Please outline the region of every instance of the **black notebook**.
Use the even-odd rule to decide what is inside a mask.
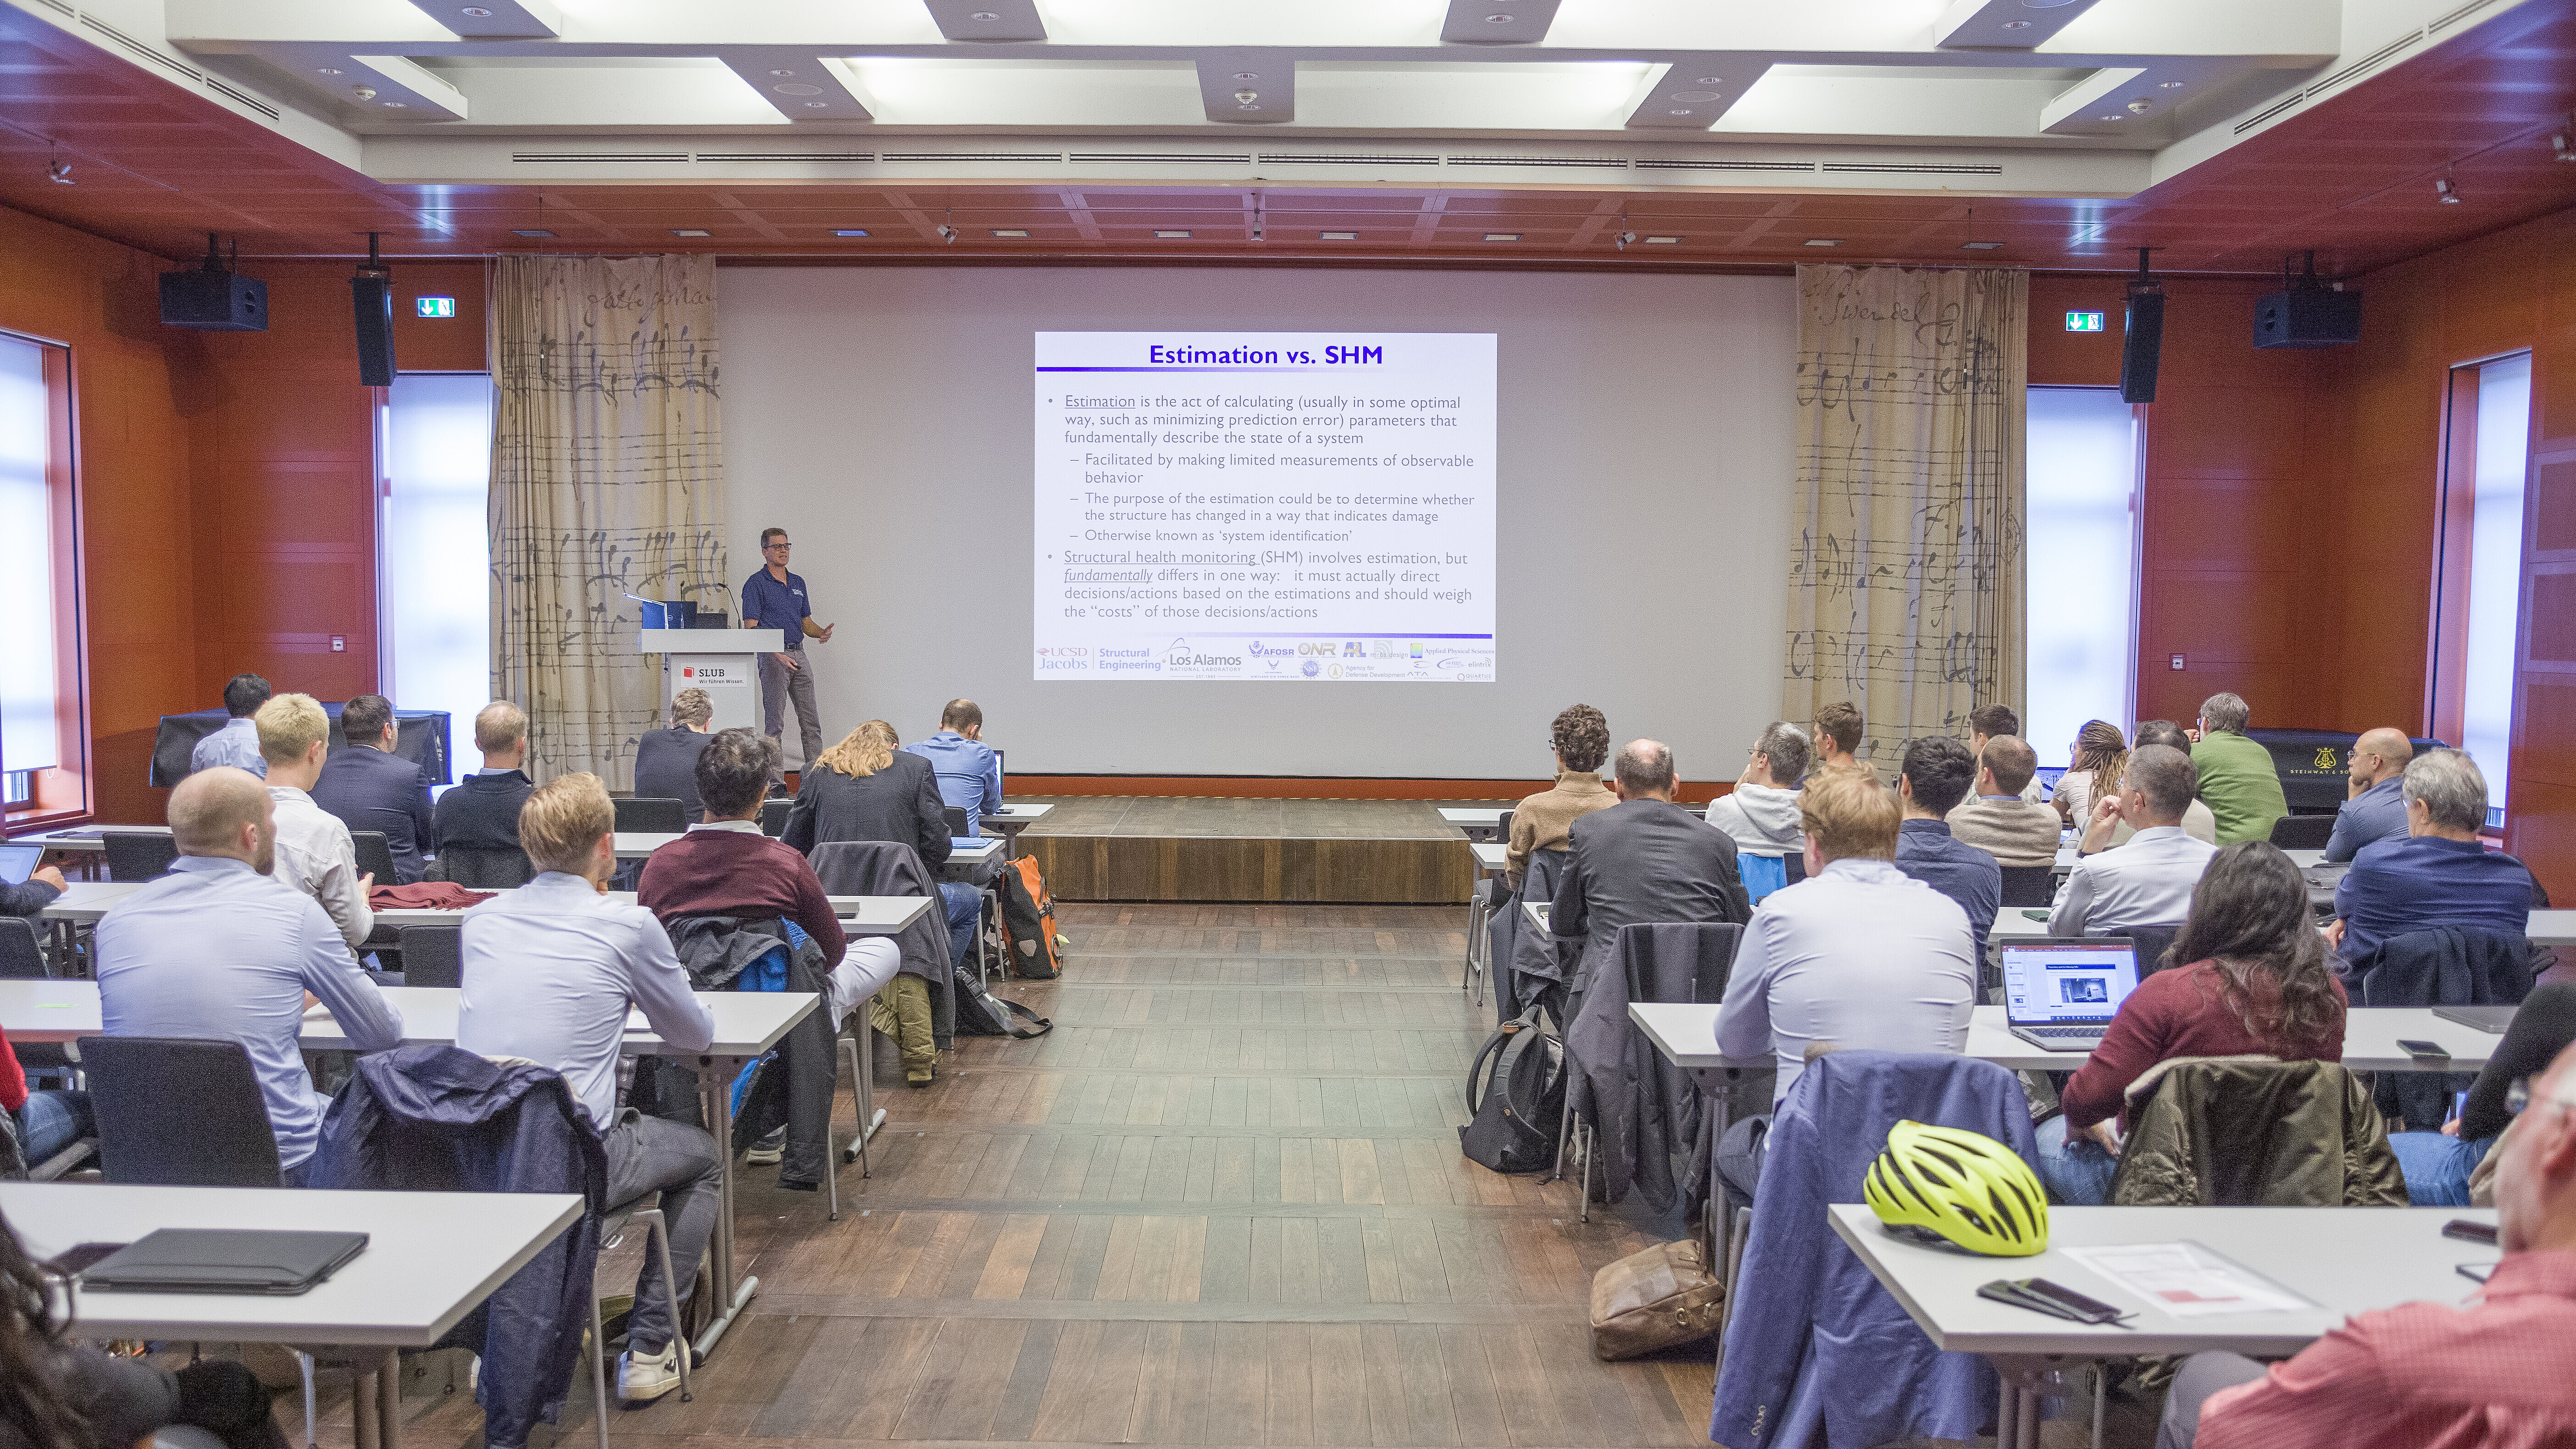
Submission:
[[[303,1293],[329,1277],[368,1246],[367,1233],[202,1229],[161,1229],[95,1263],[81,1274],[84,1285],[97,1291],[222,1293],[290,1296]]]

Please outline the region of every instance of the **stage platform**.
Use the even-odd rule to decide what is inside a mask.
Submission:
[[[1054,895],[1064,901],[1464,904],[1477,876],[1466,835],[1440,818],[1439,807],[1460,805],[1509,806],[1509,801],[1384,801],[1090,796],[1041,798],[1055,808],[1021,837],[1021,853],[1036,857]]]

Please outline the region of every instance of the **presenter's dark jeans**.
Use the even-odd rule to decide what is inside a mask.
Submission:
[[[799,667],[791,672],[771,651],[758,656],[763,708],[763,734],[780,741],[782,770],[785,766],[783,730],[791,700],[798,720],[801,744],[800,768],[810,769],[824,747],[810,659],[802,647],[790,652]]]

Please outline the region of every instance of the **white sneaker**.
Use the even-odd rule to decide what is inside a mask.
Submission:
[[[657,1355],[643,1355],[632,1349],[621,1355],[616,1379],[620,1400],[630,1403],[649,1402],[677,1389],[681,1384],[678,1355],[680,1343],[676,1339]]]
[[[745,1162],[749,1165],[777,1164],[783,1160],[785,1130],[783,1127],[756,1141],[745,1153]]]

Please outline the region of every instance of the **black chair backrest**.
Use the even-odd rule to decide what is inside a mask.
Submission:
[[[0,979],[42,979],[48,974],[33,923],[23,918],[12,916],[0,916]]]
[[[2052,868],[2047,866],[2018,867],[2006,866],[2000,868],[2001,880],[2000,906],[2005,907],[2044,907],[2052,904],[2054,896]]]
[[[433,873],[434,878],[481,890],[507,889],[527,884],[536,875],[532,865],[523,850],[450,845],[440,852]]]
[[[373,885],[391,887],[402,883],[391,854],[387,836],[381,831],[351,831],[356,869],[360,875],[373,875]]]
[[[461,985],[461,928],[453,926],[413,926],[400,929],[400,948],[405,986],[454,988]]]
[[[1498,814],[1494,839],[1498,842],[1508,842],[1516,809],[1505,809]]]
[[[235,1041],[94,1036],[79,1041],[81,1061],[94,1110],[105,1180],[112,1184],[235,1187],[280,1187],[280,1162],[260,1087],[245,1050]]]
[[[2328,845],[2337,816],[2329,814],[2319,815],[2286,815],[2275,820],[2269,839],[2271,844],[2282,849],[2323,849]]]
[[[761,810],[759,824],[764,835],[774,838],[782,837],[793,802],[791,798],[773,798],[764,802]]]
[[[969,820],[967,811],[963,807],[948,806],[943,809],[948,831],[953,838],[974,838],[977,832],[976,824]]]
[[[2178,935],[2182,925],[2168,924],[2132,926],[2116,933],[2131,940],[2135,948],[2138,976],[2143,980],[2168,966],[2164,957]]]
[[[102,836],[111,882],[137,882],[148,881],[167,871],[179,856],[174,841],[170,835],[157,833],[108,831]]]
[[[1786,851],[1781,857],[1787,884],[1796,884],[1806,879],[1805,859],[1803,847],[1797,850]]]
[[[677,799],[657,798],[621,798],[614,800],[615,828],[618,832],[676,834],[684,832],[688,824],[683,803]]]

